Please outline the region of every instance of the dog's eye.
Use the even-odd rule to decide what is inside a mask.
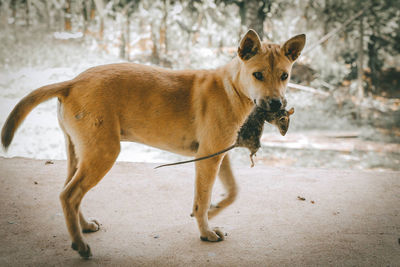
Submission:
[[[284,81],[288,78],[288,73],[284,72],[281,76],[281,80]]]
[[[257,80],[262,81],[263,81],[264,78],[262,73],[260,72],[254,72],[253,75]]]

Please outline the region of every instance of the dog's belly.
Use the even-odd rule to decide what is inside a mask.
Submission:
[[[153,103],[158,102],[158,105],[151,105],[147,108],[136,106],[140,108],[131,108],[129,113],[125,112],[120,113],[120,135],[121,141],[128,141],[140,143],[179,154],[190,156],[196,155],[200,142],[197,139],[195,118],[190,109],[181,104],[171,108],[167,100],[161,101],[157,101],[145,99],[144,103]]]
[[[189,131],[172,131],[169,129],[164,129],[157,127],[147,127],[150,126],[145,124],[143,128],[138,127],[134,128],[126,127],[121,127],[121,141],[126,141],[140,143],[171,152],[187,156],[194,156],[198,150],[199,144],[194,135],[194,134]]]
[[[131,83],[132,87],[126,86],[122,91],[123,98],[119,99],[118,111],[119,117],[121,137],[121,141],[131,141],[144,144],[175,153],[190,156],[195,155],[198,149],[199,143],[196,137],[196,123],[195,110],[193,106],[191,82],[183,78],[165,76],[161,79],[160,74],[152,79],[148,78],[144,84]]]

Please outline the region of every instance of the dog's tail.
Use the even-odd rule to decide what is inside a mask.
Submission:
[[[72,81],[63,82],[47,85],[39,88],[35,90],[23,98],[14,108],[8,117],[2,129],[1,136],[1,141],[4,148],[7,149],[10,144],[17,129],[29,113],[39,104],[54,97],[59,97],[68,95],[69,90],[72,84]]]
[[[189,163],[198,161],[203,160],[219,155],[228,151],[238,146],[235,144],[231,146],[215,153],[205,156],[198,158],[197,158],[190,160],[178,162],[166,164],[160,165],[154,168],[155,169],[164,167],[177,165]]]

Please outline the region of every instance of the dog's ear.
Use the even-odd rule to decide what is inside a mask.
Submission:
[[[287,56],[291,61],[295,61],[300,55],[301,52],[305,45],[306,39],[306,38],[305,34],[301,34],[292,38],[285,42],[281,49],[285,56]]]
[[[258,35],[254,30],[250,29],[245,35],[240,42],[240,44],[238,48],[238,56],[243,60],[247,60],[249,59],[258,53],[261,47],[261,43],[260,39]]]
[[[290,115],[294,114],[294,108],[292,107],[288,112],[289,117]]]

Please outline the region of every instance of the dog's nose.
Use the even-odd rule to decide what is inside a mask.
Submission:
[[[278,111],[282,106],[282,103],[280,99],[276,98],[272,99],[271,99],[269,103],[271,111],[276,112],[274,111]]]

